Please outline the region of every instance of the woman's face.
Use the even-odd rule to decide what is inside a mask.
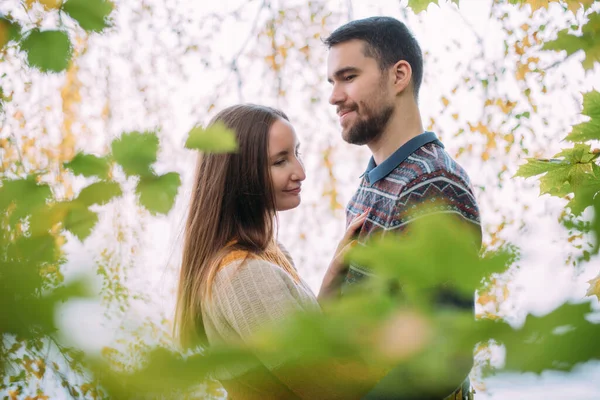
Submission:
[[[292,209],[298,206],[301,200],[301,183],[305,178],[305,174],[304,167],[300,158],[298,139],[292,126],[289,122],[283,119],[279,119],[274,122],[269,131],[268,151],[270,171],[274,193],[276,211],[282,211]]]

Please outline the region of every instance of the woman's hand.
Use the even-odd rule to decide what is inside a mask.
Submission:
[[[321,288],[317,299],[321,300],[339,295],[339,291],[345,275],[347,273],[348,267],[344,262],[345,255],[356,243],[355,237],[364,223],[368,214],[368,210],[362,214],[358,216],[349,224],[343,237],[337,247],[334,255],[323,280]]]

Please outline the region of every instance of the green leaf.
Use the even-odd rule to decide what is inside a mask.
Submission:
[[[493,338],[503,344],[506,349],[506,370],[541,373],[545,370],[559,370],[568,371],[581,363],[598,357],[600,349],[596,339],[600,333],[600,324],[589,322],[585,317],[592,313],[591,305],[587,302],[582,304],[565,304],[545,316],[527,316],[524,326],[518,330],[489,321],[481,321],[481,331],[487,330],[484,336]]]
[[[98,215],[85,207],[72,202],[72,205],[64,221],[64,227],[76,236],[81,241],[85,240],[91,233],[98,220]]]
[[[21,43],[21,47],[27,54],[27,59],[30,66],[35,67],[44,72],[59,72],[65,70],[68,66],[72,54],[71,43],[66,32],[55,30],[40,31],[39,29],[34,29]]]
[[[157,159],[157,153],[159,145],[159,140],[155,133],[145,132],[146,133],[133,132],[124,134],[118,139],[112,142],[112,151],[114,159],[121,165],[124,171],[128,176],[137,175],[141,177],[150,177],[154,176],[151,166]]]
[[[212,153],[224,153],[235,152],[237,149],[237,145],[235,133],[229,129],[223,124],[223,123],[219,122],[205,129],[200,127],[196,127],[191,130],[185,144],[185,148],[199,150]]]
[[[408,4],[413,11],[415,13],[419,13],[425,10],[426,10],[430,3],[431,4],[437,4],[438,2],[434,0],[410,0]],[[452,0],[450,1],[454,3],[458,6],[459,4],[459,0]]]
[[[72,202],[58,202],[42,208],[32,213],[30,220],[30,224],[29,231],[33,237],[46,234],[57,224],[63,222],[63,224],[67,216],[71,207]]]
[[[121,195],[122,193],[120,185],[115,182],[97,182],[82,189],[76,201],[82,205],[88,207],[94,204],[103,205],[109,202],[113,198]]]
[[[15,222],[19,219],[31,214],[46,205],[47,200],[51,198],[51,191],[48,185],[36,183],[35,176],[29,176],[28,178],[19,180],[8,180],[2,181],[2,185],[0,188],[0,211],[4,212],[13,203],[17,206],[11,215],[11,223]]]
[[[476,289],[484,277],[496,272],[501,272],[505,269],[509,256],[501,251],[483,259],[478,256],[478,229],[456,216],[438,213],[433,210],[429,213],[424,210],[426,206],[421,206],[421,211],[416,211],[421,217],[410,223],[410,231],[405,231],[399,234],[390,233],[380,239],[374,238],[366,247],[358,246],[349,253],[350,260],[367,269],[376,271],[376,275],[386,278],[398,279],[407,295],[412,295],[407,291],[412,287],[421,289],[435,286],[442,282],[452,282],[460,292],[467,294]]]
[[[572,192],[572,188],[569,181],[570,172],[573,167],[574,166],[570,164],[562,167],[562,168],[550,171],[547,174],[540,178],[540,195],[548,193],[549,194],[560,197]]]
[[[596,91],[592,91],[584,94],[583,97],[583,107],[582,114],[588,116],[592,118],[600,118],[600,92]]]
[[[226,368],[234,368],[250,363],[256,359],[249,348],[238,348],[231,345],[221,350],[214,346],[200,354],[193,354],[184,358],[179,353],[159,347],[152,349],[143,355],[146,362],[134,371],[126,373],[115,371],[103,358],[92,361],[91,366],[102,386],[108,393],[110,398],[120,399],[154,397],[159,393],[171,393],[175,390],[184,390],[198,385],[207,375]]]
[[[565,139],[572,142],[582,142],[592,140],[600,140],[600,119],[592,119],[592,120],[573,126],[572,132],[568,135]]]
[[[591,152],[591,148],[589,144],[577,144],[572,148],[564,149],[554,157],[561,157],[565,158],[565,160],[571,164],[574,164],[584,162],[583,160],[588,158],[590,154],[595,154]]]
[[[600,92],[595,91],[584,94],[583,107],[582,114],[590,117],[591,120],[574,126],[572,132],[565,139],[574,142],[581,142],[591,140],[600,140]]]
[[[12,41],[18,41],[20,37],[20,33],[21,29],[20,25],[9,19],[5,17],[0,15],[0,50],[7,44]]]
[[[591,225],[592,230],[595,234],[595,244],[590,254],[597,255],[600,249],[600,194],[597,193],[593,199],[592,204],[594,208],[594,218]]]
[[[113,9],[113,4],[107,0],[69,0],[62,6],[62,10],[79,23],[82,28],[89,32],[99,32],[109,26],[107,22],[108,17]]]
[[[558,32],[558,35],[556,40],[545,43],[543,47],[544,50],[553,50],[558,51],[563,50],[567,52],[567,57],[581,50],[585,52],[586,57],[582,64],[585,70],[593,68],[595,62],[600,62],[600,43],[597,39],[600,34],[600,13],[593,13],[589,15],[589,20],[582,28],[582,36],[577,36],[569,34],[569,29],[565,29]]]
[[[588,163],[592,164],[591,162],[600,157],[600,152],[596,151],[595,152],[591,152],[587,154],[583,154],[585,155],[582,157],[581,163]]]
[[[555,170],[559,170],[566,167],[570,167],[570,165],[562,160],[554,159],[535,159],[531,158],[527,159],[527,163],[520,166],[517,172],[513,177],[520,177],[527,178],[542,174],[551,171]]]
[[[71,161],[64,164],[65,168],[69,169],[76,175],[81,175],[85,177],[98,177],[107,180],[110,167],[109,162],[107,158],[101,158],[90,154],[78,153]]]
[[[44,263],[52,264],[57,262],[61,256],[60,250],[56,244],[56,238],[49,233],[33,237],[21,236],[16,242],[15,250],[19,253],[15,254],[11,255],[26,264],[36,267]]]
[[[175,171],[161,176],[155,177],[143,177],[139,182],[136,189],[136,193],[140,196],[140,203],[154,215],[158,213],[163,214],[167,214],[171,209],[174,203],[177,192],[180,185],[180,176]]]
[[[569,176],[568,180],[575,191],[586,179],[592,172],[592,163],[587,163],[585,164],[578,164],[574,165],[572,169],[569,172]]]
[[[528,5],[531,7],[531,11],[534,12],[540,9],[544,8],[549,9],[549,5],[552,3],[558,3],[560,2],[563,7],[563,10],[569,9],[574,13],[583,6],[584,9],[588,9],[597,0],[509,0],[509,4],[517,4],[521,7]],[[543,25],[539,28],[540,32],[545,30],[545,25]]]
[[[545,178],[547,177],[541,177],[540,180],[540,195],[547,194],[552,196],[561,198],[573,192],[572,187],[566,177],[562,184],[556,184],[556,182],[551,179],[547,180]]]
[[[574,191],[574,197],[567,205],[575,216],[581,215],[586,208],[593,205],[594,198],[598,196],[600,192],[600,176],[586,175],[578,187]]]

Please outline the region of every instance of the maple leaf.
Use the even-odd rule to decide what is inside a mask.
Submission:
[[[589,287],[586,293],[586,296],[596,296],[600,301],[600,275],[599,275],[594,278],[593,279],[588,281],[589,285]]]
[[[566,140],[574,142],[593,140],[600,140],[600,92],[595,91],[584,94],[583,107],[582,114],[591,118],[591,120],[574,126],[572,131],[566,138]]]
[[[409,5],[415,14],[423,11],[427,9],[428,6],[432,3],[436,4],[436,0],[410,0],[408,5]],[[459,5],[459,1],[457,0],[451,0],[451,2],[456,4],[457,6]]]
[[[589,20],[582,28],[582,34],[579,36],[569,34],[569,29],[565,29],[558,32],[557,39],[546,43],[543,47],[544,50],[553,50],[558,51],[565,50],[569,56],[581,50],[585,52],[586,57],[582,63],[585,70],[592,69],[595,62],[600,62],[600,44],[596,38],[600,35],[600,13],[593,13],[589,15]]]
[[[594,2],[596,0],[561,0],[563,1],[555,0],[510,0],[509,2],[512,4],[517,4],[523,7],[527,5],[531,7],[532,12],[536,11],[543,8],[548,9],[550,3],[559,3],[562,5],[566,5],[570,11],[575,12],[582,6],[586,9],[590,7]]]

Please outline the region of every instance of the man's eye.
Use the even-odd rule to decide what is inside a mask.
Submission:
[[[355,75],[349,75],[344,78],[345,81],[349,81],[355,78],[357,76]]]

